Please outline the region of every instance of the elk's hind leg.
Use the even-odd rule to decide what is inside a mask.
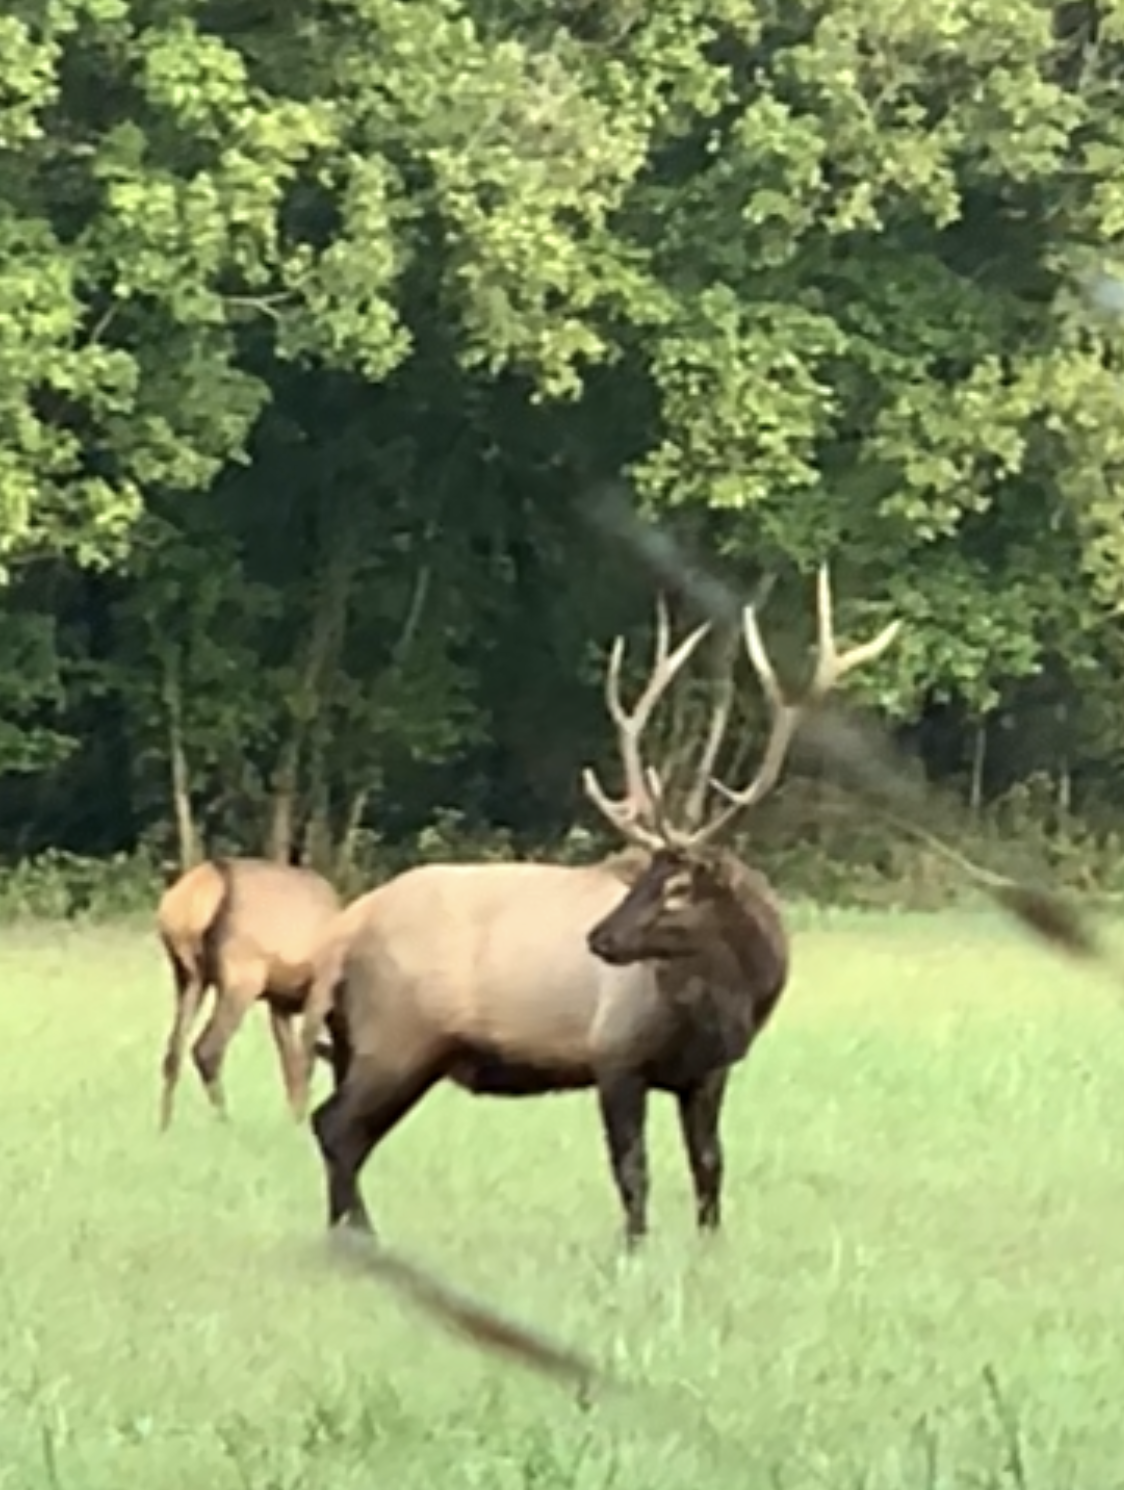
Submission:
[[[222,1067],[228,1046],[249,1010],[264,991],[264,977],[246,974],[234,979],[222,978],[218,985],[212,1014],[193,1049],[193,1056],[198,1073],[216,1113],[225,1120],[228,1112],[222,1078]]]
[[[174,976],[176,1005],[172,1028],[162,1062],[163,1083],[160,1113],[160,1131],[166,1131],[172,1120],[176,1087],[178,1083],[188,1038],[198,1013],[205,989],[204,979],[198,969],[183,959],[171,946],[165,944]]]
[[[305,1079],[305,1065],[303,1051],[295,1026],[294,1014],[270,1004],[269,1009],[270,1026],[279,1059],[289,1106],[295,1120],[301,1123],[307,1115],[308,1097],[308,1083]]]
[[[723,1175],[723,1157],[719,1129],[719,1122],[729,1076],[729,1067],[722,1067],[677,1094],[681,1130],[691,1170],[696,1196],[698,1228],[704,1231],[717,1231],[721,1222],[721,1194]]]
[[[598,1080],[598,1092],[604,1127],[614,1176],[625,1212],[625,1241],[630,1249],[635,1247],[647,1233],[648,1173],[645,1133],[648,1087],[643,1078],[633,1072],[617,1071]]]
[[[433,1062],[392,1065],[381,1057],[359,1056],[352,1060],[342,1085],[314,1111],[310,1122],[326,1169],[329,1228],[343,1225],[370,1233],[373,1229],[358,1187],[358,1175],[374,1147],[398,1124],[443,1074]]]

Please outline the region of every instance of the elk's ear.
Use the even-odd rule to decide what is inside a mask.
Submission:
[[[737,861],[729,853],[719,849],[710,848],[695,866],[695,891],[700,898],[728,892],[733,888],[738,878],[740,867]]]

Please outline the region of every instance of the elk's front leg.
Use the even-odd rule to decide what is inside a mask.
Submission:
[[[352,1111],[348,1093],[338,1088],[312,1112],[311,1126],[322,1155],[327,1183],[329,1228],[342,1224],[366,1233],[374,1230],[358,1187],[358,1173],[373,1144],[367,1141],[361,1122]]]
[[[627,1246],[632,1249],[647,1233],[648,1173],[645,1136],[648,1085],[635,1073],[614,1072],[598,1081],[599,1100],[614,1177],[624,1207],[626,1220],[625,1237]]]
[[[721,1192],[723,1176],[723,1157],[719,1130],[720,1116],[729,1077],[729,1067],[722,1067],[677,1094],[681,1130],[691,1170],[696,1195],[698,1227],[705,1231],[717,1231],[721,1221]]]

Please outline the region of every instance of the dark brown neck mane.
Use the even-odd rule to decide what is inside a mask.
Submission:
[[[730,851],[723,851],[719,870],[725,883],[711,903],[715,923],[710,941],[697,959],[691,958],[696,978],[700,973],[713,989],[721,989],[728,997],[751,1004],[758,1030],[765,1023],[783,992],[789,973],[789,940],[776,894],[766,876],[749,866]]]

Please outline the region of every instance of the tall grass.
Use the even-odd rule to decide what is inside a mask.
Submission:
[[[985,916],[841,916],[798,932],[793,986],[772,1027],[735,1080],[726,1120],[728,1193],[725,1235],[710,1244],[697,1240],[671,1103],[653,1103],[653,1240],[636,1261],[621,1260],[618,1217],[593,1100],[581,1096],[499,1103],[439,1090],[392,1136],[368,1166],[364,1189],[387,1239],[514,1312],[582,1345],[642,1388],[625,1411],[581,1411],[555,1387],[459,1345],[374,1285],[336,1267],[324,1242],[320,1167],[309,1136],[288,1119],[263,1018],[249,1021],[227,1063],[232,1124],[217,1125],[189,1072],[171,1133],[155,1132],[159,1059],[172,1005],[165,972],[149,932],[38,927],[6,932],[0,963],[4,1122],[0,1126],[0,1298],[6,1344],[0,1359],[0,1486],[78,1490],[370,1490],[374,1487],[696,1490],[701,1486],[922,1490],[937,1486],[1107,1490],[1124,1482],[1124,1112],[1124,1013],[1108,984],[1081,977]]]

